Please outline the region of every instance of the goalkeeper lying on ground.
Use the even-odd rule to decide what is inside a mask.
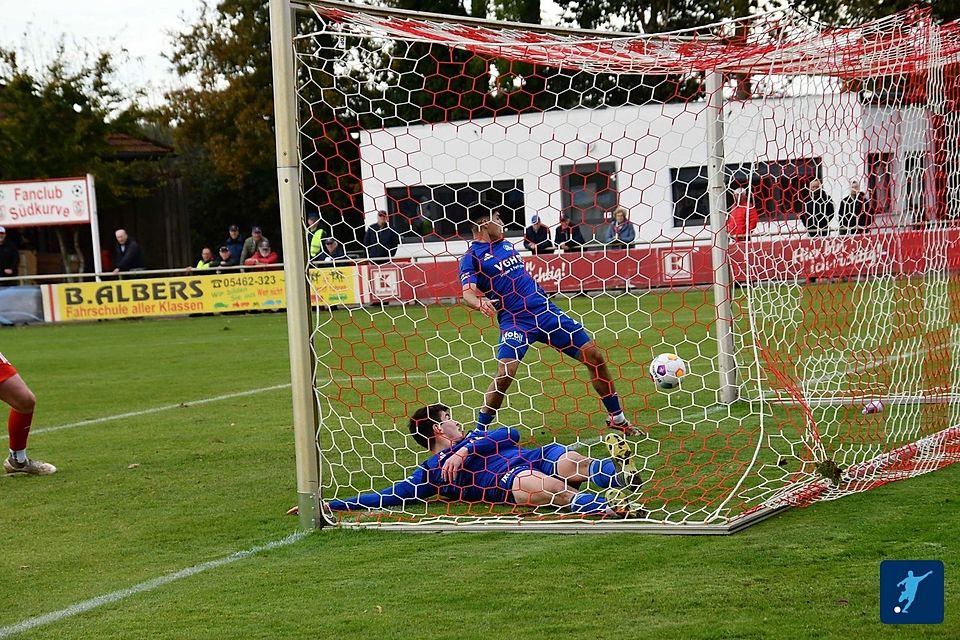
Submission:
[[[449,500],[471,503],[503,504],[536,507],[549,506],[568,509],[576,513],[622,517],[639,515],[640,505],[630,500],[629,494],[639,488],[640,478],[632,460],[632,454],[621,434],[607,434],[606,442],[613,458],[591,459],[563,445],[552,444],[537,448],[519,448],[519,431],[505,428],[489,431],[474,430],[465,436],[459,423],[452,419],[446,406],[435,404],[417,410],[410,419],[409,428],[415,440],[431,452],[432,456],[419,465],[411,476],[383,490],[365,493],[343,500],[331,500],[327,504],[332,511],[351,511],[402,507],[410,503],[421,503],[437,495]],[[588,480],[605,492],[580,491],[580,486]]]

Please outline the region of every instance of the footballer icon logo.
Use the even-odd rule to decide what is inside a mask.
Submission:
[[[910,561],[886,560],[881,563],[881,574],[880,579],[881,621],[887,624],[937,624],[942,622],[944,617],[944,570],[942,561]]]

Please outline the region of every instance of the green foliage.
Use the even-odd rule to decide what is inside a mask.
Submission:
[[[228,223],[239,223],[245,232],[254,223],[264,225],[267,236],[279,240],[279,223],[273,119],[273,99],[268,4],[267,0],[223,0],[214,6],[205,3],[198,21],[185,32],[176,36],[171,57],[179,75],[193,85],[168,93],[166,107],[156,116],[173,123],[172,136],[179,156],[178,169],[186,179],[194,232],[200,244],[215,242],[224,237]]]
[[[827,23],[859,23],[887,16],[917,6],[930,8],[934,21],[945,22],[960,19],[960,1],[942,0],[936,2],[911,0],[848,0],[842,3],[838,3],[827,0],[798,0],[792,4],[798,10],[813,16]]]
[[[67,177],[93,174],[96,180],[98,200],[104,205],[146,195],[158,179],[157,168],[152,163],[112,161],[108,135],[121,132],[138,135],[140,113],[132,101],[138,98],[113,84],[114,62],[110,53],[85,54],[79,64],[70,63],[75,52],[68,52],[61,39],[51,60],[41,69],[32,70],[22,65],[16,50],[0,48],[0,179],[7,180]]]

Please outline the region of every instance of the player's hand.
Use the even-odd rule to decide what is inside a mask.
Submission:
[[[497,314],[496,308],[492,302],[488,299],[484,297],[479,299],[478,306],[478,310],[482,312],[486,316],[491,318],[495,318]]]
[[[441,478],[448,484],[453,484],[457,474],[461,469],[467,454],[466,449],[459,449],[445,461],[441,469]]]

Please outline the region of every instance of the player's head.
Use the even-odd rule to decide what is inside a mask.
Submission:
[[[470,220],[472,224],[475,238],[482,241],[495,242],[503,238],[503,226],[499,214],[490,206],[481,203],[471,208],[470,213]]]
[[[463,435],[460,424],[451,418],[448,407],[441,404],[432,404],[416,410],[411,417],[409,423],[409,429],[415,441],[428,450],[432,448],[436,438],[441,437],[453,443],[458,442],[462,439]]]

